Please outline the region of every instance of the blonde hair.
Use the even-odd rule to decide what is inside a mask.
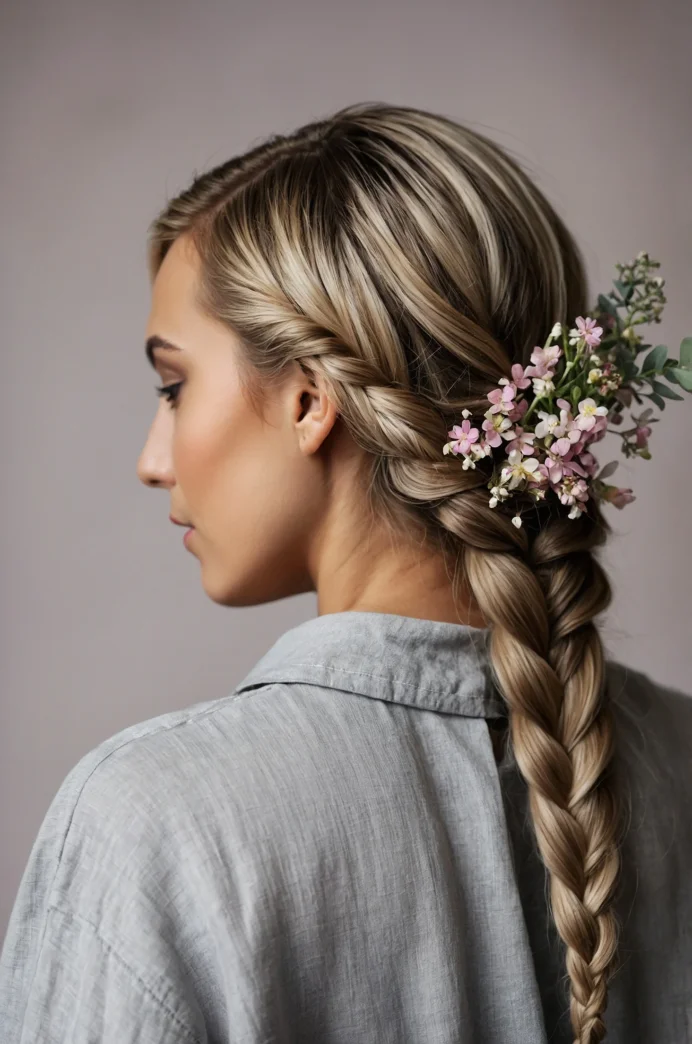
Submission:
[[[398,530],[420,527],[463,576],[490,629],[491,667],[508,708],[511,751],[528,789],[530,815],[547,876],[551,913],[565,947],[571,1021],[576,1044],[603,1040],[608,981],[615,969],[618,933],[614,902],[620,867],[619,807],[613,775],[614,722],[607,690],[603,646],[593,619],[608,606],[612,591],[594,552],[610,531],[594,501],[580,518],[569,521],[549,498],[538,503],[521,530],[511,524],[510,514],[489,507],[484,469],[463,471],[458,460],[441,453],[449,428],[466,408],[477,414],[487,408],[487,393],[517,360],[523,364],[557,321],[568,322],[587,311],[585,274],[577,245],[552,207],[515,160],[490,139],[447,118],[409,107],[361,102],[285,136],[274,135],[255,148],[195,178],[189,188],[170,201],[150,228],[148,264],[153,279],[171,243],[184,234],[192,238],[201,259],[200,304],[242,339],[250,375],[270,382],[293,360],[323,378],[352,437],[365,451],[370,509]]]

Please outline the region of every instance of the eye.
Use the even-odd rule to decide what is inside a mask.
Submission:
[[[171,385],[158,387],[155,389],[158,396],[165,396],[174,409],[177,401],[180,389],[183,383],[182,381],[181,381]]]

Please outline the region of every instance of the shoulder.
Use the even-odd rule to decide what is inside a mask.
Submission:
[[[185,946],[178,950],[179,928],[190,908],[191,882],[183,876],[190,860],[185,821],[193,821],[195,798],[185,799],[184,777],[194,753],[195,730],[214,715],[221,701],[211,701],[143,721],[117,732],[84,755],[66,775],[52,801],[35,840],[13,906],[0,961],[0,1037],[5,1030],[18,1039],[21,1029],[32,1039],[108,1039],[129,1039],[136,1031],[128,1016],[153,1040],[191,1041],[196,1014],[185,1007]],[[79,995],[83,1003],[76,1008],[64,999]],[[185,734],[191,744],[185,757]],[[188,809],[181,821],[180,808]]]
[[[274,684],[247,692],[198,703],[132,724],[97,744],[75,763],[58,786],[36,836],[21,884],[18,900],[45,907],[62,904],[67,895],[79,897],[82,910],[91,889],[124,868],[126,878],[133,880],[136,863],[151,870],[179,857],[190,826],[223,801],[227,816],[247,802],[257,774],[251,763],[270,730],[273,706],[281,703],[282,685]]]

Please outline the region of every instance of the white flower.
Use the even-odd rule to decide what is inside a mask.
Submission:
[[[603,371],[599,368],[594,368],[589,371],[587,378],[587,383],[594,383],[598,382],[603,375]]]
[[[463,470],[473,469],[477,468],[474,462],[470,456],[465,456],[463,462],[462,466]]]
[[[462,409],[462,416],[464,419],[468,419],[471,415],[471,413],[468,409],[464,409],[463,411]]]
[[[491,497],[489,501],[489,506],[494,509],[500,501],[507,499],[510,495],[509,490],[502,486],[495,486],[491,488]]]
[[[512,519],[512,524],[517,528],[521,528],[522,525],[522,521],[520,516],[519,515],[515,515]]]
[[[514,489],[524,481],[536,481],[534,474],[540,466],[538,460],[533,457],[524,457],[520,450],[512,450],[508,456],[508,465],[503,468],[501,472],[501,478],[503,482],[509,482],[509,489]]]
[[[571,509],[568,515],[568,519],[574,519],[578,517],[582,513],[582,509],[579,503],[575,503]]]
[[[555,389],[554,383],[550,377],[543,378],[539,377],[533,377],[533,387],[534,395],[538,398],[546,396],[552,393]]]
[[[592,366],[601,366],[602,362],[601,357],[594,353],[590,358],[590,362]]]
[[[556,434],[556,430],[560,424],[560,418],[554,414],[550,414],[545,411],[538,411],[538,415],[541,419],[535,428],[535,433],[538,438],[543,438],[547,436]]]
[[[594,426],[598,416],[606,416],[609,409],[605,406],[597,406],[594,398],[587,398],[580,401],[578,405],[579,413],[575,421],[576,427],[583,431],[591,430]]]
[[[491,425],[490,427],[484,423],[482,426],[484,430],[490,432],[491,428],[507,440],[514,438],[514,434],[513,423],[506,414],[499,412],[494,414],[489,410],[485,412],[484,416]]]
[[[556,338],[560,336],[562,332],[562,325],[560,322],[556,322],[553,327],[551,331],[550,337],[551,339]]]

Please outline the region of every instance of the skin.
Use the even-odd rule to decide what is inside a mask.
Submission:
[[[317,593],[318,615],[348,610],[379,612],[483,627],[485,621],[465,590],[454,603],[449,573],[442,558],[422,548],[420,539],[401,537],[396,542],[365,513],[359,479],[364,453],[351,439],[319,379],[316,383],[293,362],[281,382],[265,392],[261,417],[240,385],[240,343],[226,326],[205,315],[194,301],[199,259],[192,242],[181,236],[171,248],[154,280],[146,336],[159,335],[179,349],[155,348],[155,367],[163,386],[183,381],[176,404],[161,398],[137,466],[138,477],[145,485],[168,490],[170,515],[195,528],[187,547],[200,561],[202,586],[213,601],[226,606],[257,605],[309,591]]]

